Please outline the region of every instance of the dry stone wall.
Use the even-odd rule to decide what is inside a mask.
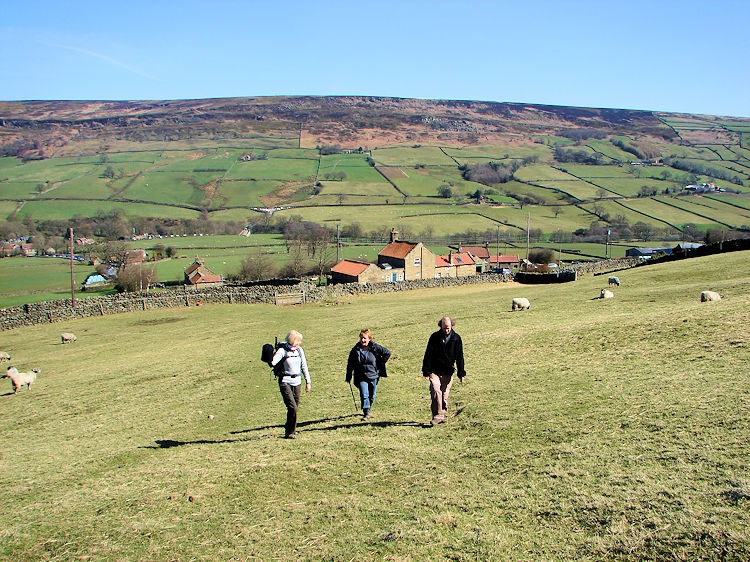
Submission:
[[[304,291],[306,302],[332,300],[347,295],[388,292],[433,287],[444,287],[468,284],[504,282],[513,280],[511,275],[485,274],[455,278],[430,279],[392,283],[342,284],[319,287],[313,284],[303,281],[296,285],[282,286],[273,285],[237,286],[227,285],[219,287],[202,288],[186,287],[147,293],[125,293],[114,295],[76,299],[74,307],[70,299],[42,302],[0,309],[0,331],[37,324],[65,321],[88,317],[161,308],[172,308],[194,306],[201,304],[233,304],[274,303],[275,294]]]

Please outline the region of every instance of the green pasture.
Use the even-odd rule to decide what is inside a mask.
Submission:
[[[331,181],[321,180],[322,189],[321,193],[327,195],[350,194],[354,194],[367,197],[373,195],[388,197],[394,200],[401,197],[391,184],[384,182],[373,182],[351,181],[347,180],[341,181]]]
[[[595,152],[602,154],[607,157],[618,161],[625,162],[633,160],[634,156],[613,145],[609,140],[600,139],[585,139],[584,143]],[[575,166],[572,164],[567,162],[566,167]]]
[[[563,180],[541,180],[537,182],[540,186],[553,190],[557,190],[568,194],[580,200],[590,199],[598,197],[600,188],[585,181],[574,179],[568,175],[569,179]]]
[[[40,199],[63,197],[69,198],[106,199],[113,195],[113,189],[107,185],[110,180],[101,177],[99,173],[92,173],[74,179],[54,187],[36,196]]]
[[[395,166],[413,166],[419,164],[427,166],[436,165],[455,166],[455,162],[437,147],[433,146],[422,146],[418,147],[380,148],[373,149],[371,153],[376,165]]]
[[[583,276],[575,283],[552,285],[489,284],[350,297],[286,308],[269,305],[218,305],[128,313],[19,328],[2,334],[2,347],[20,370],[42,369],[32,389],[0,395],[4,415],[0,507],[0,550],[8,560],[64,559],[137,560],[237,559],[330,560],[744,560],[750,557],[750,481],[747,470],[747,442],[750,437],[750,357],[747,353],[750,276],[748,251],[620,271],[614,299],[596,299],[605,277]],[[430,428],[428,390],[419,370],[426,340],[441,314],[452,314],[465,345],[467,378],[453,385],[447,423]],[[258,357],[262,345],[292,328],[300,330],[312,377],[312,393],[302,396],[296,440],[282,440],[284,411],[277,386]],[[369,424],[361,421],[344,378],[346,356],[363,326],[393,352]],[[519,295],[532,300],[530,311],[510,313],[510,300]],[[725,296],[720,302],[699,303],[700,291],[711,288]],[[63,331],[75,332],[79,341],[63,346],[58,336]],[[487,361],[485,349],[498,350],[503,361]]]
[[[164,205],[153,205],[142,203],[121,203],[109,201],[88,201],[84,200],[72,201],[33,200],[25,202],[18,214],[19,218],[30,216],[37,220],[63,220],[77,215],[93,217],[100,213],[107,213],[117,209],[122,209],[127,216],[151,217],[184,218],[198,218],[199,212],[188,209]]]
[[[133,199],[166,203],[173,203],[193,205],[199,205],[204,198],[204,194],[186,180],[190,177],[194,177],[193,173],[189,176],[182,172],[166,172],[150,171],[139,175],[125,191],[121,192],[121,196]]]
[[[29,181],[5,181],[0,183],[0,197],[15,199],[24,199],[38,196],[38,192],[36,186],[41,182]]]
[[[559,167],[564,168],[568,174],[582,178],[592,180],[598,180],[604,178],[612,179],[633,178],[624,166],[618,165],[587,165],[568,163],[558,165]]]
[[[653,178],[646,177],[640,178],[629,177],[616,179],[600,178],[593,180],[597,185],[615,194],[625,197],[637,197],[643,187],[645,186],[660,193],[665,189],[674,187],[674,183]],[[610,193],[604,196],[610,196]]]
[[[543,159],[550,156],[550,150],[545,145],[528,143],[530,144],[485,145],[458,147],[444,147],[443,150],[450,156],[462,163],[473,163],[474,159],[487,159],[495,161],[501,161],[507,159],[518,159],[535,156]]]
[[[664,223],[638,212],[631,210],[633,200],[624,200],[621,205],[620,200],[602,200],[600,201],[592,202],[581,204],[580,206],[592,212],[595,207],[610,215],[610,221],[615,222],[618,215],[624,216],[627,221],[631,226],[639,221],[660,228],[665,227]],[[643,245],[643,242],[634,242],[634,246]]]
[[[224,180],[221,183],[218,193],[219,197],[224,198],[223,205],[228,206],[236,205],[253,206],[263,206],[260,198],[269,194],[278,188],[282,182],[270,180]]]
[[[706,199],[711,199],[724,202],[731,205],[735,205],[744,209],[750,209],[750,199],[747,195],[725,194],[718,194],[704,195],[703,198]]]
[[[665,200],[686,210],[730,225],[733,227],[739,227],[750,224],[750,212],[741,210],[703,197],[679,197],[677,198],[670,198]]]
[[[514,175],[517,180],[526,181],[537,183],[548,180],[569,180],[571,176],[562,170],[553,167],[547,164],[540,163],[523,167],[516,171]],[[560,165],[559,168],[564,168],[564,165]]]
[[[630,208],[667,222],[678,227],[685,224],[706,225],[712,224],[716,228],[716,224],[692,213],[684,210],[661,203],[658,198],[638,198],[625,201],[625,204]],[[664,198],[665,201],[669,201],[669,198]]]
[[[225,179],[246,179],[250,178],[261,179],[269,179],[289,181],[297,181],[306,179],[311,176],[315,176],[318,165],[318,161],[308,158],[270,158],[266,160],[257,160],[246,162],[239,162],[226,174]]]
[[[325,180],[327,174],[333,174],[342,172],[346,174],[346,179],[351,181],[378,182],[386,183],[386,180],[371,166],[367,162],[364,155],[358,154],[337,154],[333,155],[321,156],[320,161],[320,167],[318,171],[318,180]]]
[[[390,180],[403,192],[410,196],[438,196],[438,186],[445,185],[450,186],[453,192],[459,194],[472,193],[479,189],[487,189],[487,186],[475,182],[467,181],[462,178],[460,170],[455,166],[428,166],[421,168],[406,167],[402,168],[407,177],[395,177]]]
[[[70,298],[70,262],[65,259],[15,256],[0,259],[0,307],[12,306],[38,301]],[[74,262],[74,276],[76,292],[80,287],[82,282],[88,274],[93,272],[94,268]]]

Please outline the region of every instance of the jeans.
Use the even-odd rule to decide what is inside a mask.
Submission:
[[[361,406],[363,410],[371,408],[374,403],[377,388],[378,378],[374,379],[362,379],[357,385],[359,389],[361,400]]]
[[[298,407],[301,395],[301,384],[295,386],[283,383],[279,384],[281,394],[284,402],[287,408],[287,415],[285,427],[285,435],[290,435],[294,433],[296,428]]]
[[[448,405],[448,400],[453,381],[452,375],[439,375],[432,372],[429,376],[431,403],[431,409],[433,418],[444,418]]]

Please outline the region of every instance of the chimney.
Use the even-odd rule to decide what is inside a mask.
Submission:
[[[398,231],[394,228],[392,228],[390,235],[390,242],[394,242],[397,241],[398,237]]]

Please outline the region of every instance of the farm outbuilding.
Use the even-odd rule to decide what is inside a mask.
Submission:
[[[197,258],[185,271],[184,274],[185,284],[196,285],[200,284],[205,286],[208,285],[219,285],[223,283],[223,278],[219,275],[213,273],[210,269],[205,266],[202,259]]]

